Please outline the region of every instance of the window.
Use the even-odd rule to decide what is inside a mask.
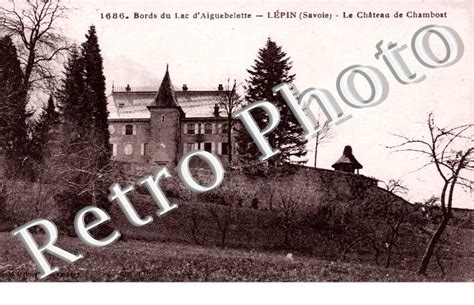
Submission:
[[[128,125],[125,125],[125,135],[133,135],[133,132],[134,126],[130,124],[126,124]]]
[[[212,124],[210,123],[206,123],[204,127],[205,127],[205,129],[204,133],[207,134],[212,134]]]
[[[144,131],[146,131],[146,134],[150,134],[151,133],[151,129],[149,128],[148,128]]]
[[[222,147],[221,145],[222,149],[221,147],[222,151],[222,155],[228,155],[228,143],[226,142],[221,143]]]
[[[195,124],[187,124],[187,134],[195,134]]]
[[[110,143],[110,148],[112,152],[112,156],[117,156],[117,145],[116,143],[112,143],[111,145]]]
[[[133,147],[132,143],[125,143],[124,146],[124,155],[129,156],[131,156],[133,153]]]
[[[223,134],[227,134],[228,132],[228,125],[229,124],[226,123],[222,124],[222,132]]]
[[[189,151],[193,150],[194,148],[194,143],[187,143],[187,145],[186,150]]]
[[[212,153],[212,143],[204,143],[204,150],[208,152]]]
[[[147,155],[148,143],[142,143],[141,150],[141,154],[142,156],[146,156]]]
[[[163,115],[161,115],[161,121],[162,123],[165,122],[165,116]]]

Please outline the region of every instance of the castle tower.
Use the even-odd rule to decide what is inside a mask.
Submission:
[[[180,133],[180,121],[184,114],[183,110],[178,106],[174,89],[172,84],[167,65],[167,69],[156,96],[152,104],[148,108],[150,112],[150,136],[149,140],[151,159],[151,163],[162,165],[166,165],[170,167],[176,167],[180,153]]]

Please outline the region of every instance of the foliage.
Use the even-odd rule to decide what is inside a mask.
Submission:
[[[34,130],[31,132],[30,153],[31,157],[38,166],[38,167],[44,165],[46,160],[51,157],[52,151],[52,142],[58,137],[54,135],[59,126],[59,114],[52,96],[50,96],[46,105],[43,109],[41,116],[36,121]],[[37,175],[40,175],[37,170]]]
[[[6,172],[9,177],[27,177],[29,173],[28,168],[29,163],[27,159],[28,155],[28,141],[26,121],[29,116],[26,111],[26,89],[23,83],[23,74],[17,54],[17,50],[9,36],[6,36],[0,39],[0,138],[0,154],[3,154],[6,159]]]
[[[291,73],[292,63],[286,53],[275,42],[268,38],[265,47],[259,50],[257,57],[253,66],[247,71],[251,76],[247,79],[246,96],[247,103],[252,103],[261,100],[265,100],[272,103],[278,108],[281,117],[280,122],[276,129],[268,135],[268,140],[271,146],[280,149],[281,153],[274,157],[269,162],[276,165],[287,162],[290,162],[291,158],[300,158],[306,155],[305,145],[307,141],[302,138],[302,130],[283,98],[279,95],[274,94],[272,88],[277,85],[284,82],[290,84],[295,79],[295,75]],[[244,128],[237,134],[238,149],[241,159],[247,162],[255,162],[261,154]],[[265,113],[257,109],[252,114],[261,129],[267,124],[268,119]]]
[[[91,106],[91,116],[94,122],[91,126],[93,130],[95,143],[100,147],[99,152],[96,158],[99,168],[107,165],[110,159],[112,153],[109,144],[110,136],[108,128],[108,122],[107,99],[105,95],[105,78],[103,72],[103,60],[101,54],[95,27],[91,26],[86,36],[86,40],[82,45],[82,56],[84,72],[84,80],[86,87],[86,97],[87,101]]]

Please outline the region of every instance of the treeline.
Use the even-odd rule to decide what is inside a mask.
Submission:
[[[3,89],[0,94],[0,147],[3,158],[4,176],[8,179],[28,181],[55,185],[61,190],[55,199],[63,202],[65,207],[71,208],[70,204],[101,204],[107,202],[106,195],[107,187],[106,174],[110,169],[111,151],[109,141],[107,102],[105,92],[105,78],[103,72],[103,60],[95,27],[91,26],[81,46],[72,45],[68,52],[68,59],[64,67],[64,74],[57,89],[51,92],[47,101],[36,118],[32,117],[33,112],[26,109],[32,91],[24,81],[24,71],[19,59],[17,50],[11,36],[6,36],[0,39],[0,85]]]

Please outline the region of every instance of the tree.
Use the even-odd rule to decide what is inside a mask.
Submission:
[[[381,193],[374,198],[375,205],[368,205],[367,208],[372,210],[372,214],[369,222],[365,225],[367,226],[374,249],[378,253],[377,244],[380,245],[385,253],[385,261],[384,265],[386,268],[390,267],[394,249],[398,246],[399,240],[403,230],[407,231],[413,229],[409,225],[414,213],[416,209],[409,204],[397,196],[408,193],[408,188],[403,185],[401,180],[390,179],[386,182],[382,182],[384,188],[388,194]]]
[[[59,114],[52,96],[50,94],[47,104],[43,108],[41,115],[35,124],[35,127],[32,133],[32,137],[30,145],[31,146],[30,153],[33,159],[39,165],[45,165],[44,163],[47,158],[50,157],[52,147],[51,146],[54,136],[53,136],[55,132],[58,127],[59,119]]]
[[[100,86],[100,76],[102,72],[101,66],[96,62],[100,73],[91,68],[96,58],[92,52],[84,51],[80,54],[78,48],[72,47],[70,57],[65,67],[65,75],[62,87],[59,91],[60,125],[60,133],[58,147],[58,153],[53,156],[55,162],[53,176],[57,177],[65,184],[65,189],[57,195],[56,200],[65,206],[66,224],[70,223],[70,218],[74,217],[74,212],[87,204],[98,206],[106,210],[110,207],[107,197],[107,188],[113,181],[111,176],[114,172],[112,166],[108,161],[104,162],[104,147],[103,138],[99,138],[98,123],[104,114],[97,105],[97,97],[101,95],[96,91]],[[105,226],[101,233],[110,230]]]
[[[18,43],[19,56],[23,71],[23,84],[28,92],[33,88],[50,88],[52,84],[56,81],[56,74],[54,71],[54,64],[60,55],[69,48],[67,41],[60,31],[58,25],[58,21],[66,17],[67,8],[63,5],[61,0],[29,0],[17,6],[14,0],[10,0],[10,8],[0,7],[0,27]]]
[[[61,180],[66,182],[69,188],[73,190],[75,194],[80,194],[87,188],[90,179],[90,175],[95,175],[96,163],[94,151],[96,144],[93,140],[91,125],[93,127],[92,108],[91,103],[88,102],[88,95],[85,82],[84,69],[84,64],[77,48],[73,47],[70,53],[70,57],[65,68],[65,75],[62,87],[59,91],[60,122],[59,133],[58,153],[54,155],[57,171],[55,175],[62,176]]]
[[[327,125],[323,125],[323,128],[318,131],[314,137],[315,141],[314,150],[314,165],[315,169],[317,166],[317,162],[319,150],[319,148],[325,144],[333,139],[335,135],[335,132],[333,128],[329,128]],[[300,95],[300,92],[297,87],[293,84],[290,88],[293,93],[298,99]],[[319,109],[317,116],[317,122],[320,122],[321,112]]]
[[[279,196],[278,205],[278,211],[280,227],[283,233],[283,246],[290,248],[292,247],[292,240],[294,240],[294,236],[298,227],[299,217],[303,212],[307,198],[305,198],[307,189],[300,181],[294,181],[289,189],[288,186],[280,187],[278,194]]]
[[[227,145],[228,159],[229,165],[232,161],[232,149],[233,145],[232,132],[233,128],[235,127],[236,121],[233,117],[233,115],[236,111],[242,104],[243,100],[237,92],[237,84],[235,80],[231,88],[230,85],[230,80],[228,79],[226,88],[217,105],[224,110],[225,115],[227,119]]]
[[[99,168],[106,166],[110,159],[111,155],[111,151],[109,143],[110,137],[108,126],[108,120],[107,99],[105,93],[105,78],[103,72],[103,59],[101,55],[96,32],[95,27],[91,26],[86,36],[86,40],[82,45],[82,55],[84,67],[84,79],[87,89],[87,102],[91,104],[95,142],[100,149],[97,156],[97,163]]]
[[[226,246],[228,238],[231,232],[231,228],[236,221],[235,210],[235,203],[228,203],[224,205],[208,205],[208,211],[210,215],[213,222],[215,223],[220,234],[220,245],[223,249]]]
[[[246,100],[248,104],[258,100],[265,100],[274,104],[279,110],[281,117],[279,125],[273,132],[268,135],[268,140],[272,147],[279,148],[282,152],[268,161],[275,165],[290,162],[292,157],[300,158],[306,156],[305,144],[308,142],[301,137],[302,130],[283,98],[272,91],[273,87],[283,82],[289,84],[295,79],[295,75],[290,73],[292,67],[292,63],[287,55],[275,42],[268,38],[265,47],[259,50],[258,55],[251,69],[246,71],[251,75],[247,80],[246,93]],[[258,148],[253,142],[245,129],[238,133],[237,139],[239,146],[238,150],[244,161],[255,162],[260,155]],[[262,128],[266,125],[268,119],[263,111],[254,111],[253,114],[258,125]],[[305,161],[299,161],[300,164]]]
[[[314,166],[316,169],[317,165],[317,162],[318,154],[320,146],[321,146],[333,139],[333,138],[335,134],[334,129],[326,127],[322,129],[318,132],[317,133],[315,137],[314,160]]]
[[[65,76],[63,82],[62,87],[59,91],[59,104],[61,112],[61,121],[63,126],[72,126],[74,133],[67,137],[70,140],[83,137],[90,132],[90,126],[93,126],[93,111],[92,104],[88,102],[86,88],[84,72],[84,61],[81,57],[77,48],[78,47],[73,46],[70,52],[70,57],[65,67]]]
[[[28,145],[27,128],[26,122],[28,115],[26,112],[26,90],[22,81],[24,76],[20,66],[20,62],[17,55],[17,51],[10,37],[7,36],[0,39],[0,136],[0,147],[7,161],[5,163],[8,168],[7,173],[11,176],[25,175],[28,170],[25,170]]]
[[[473,124],[462,125],[450,128],[441,128],[436,125],[434,119],[434,115],[430,113],[427,120],[427,124],[429,135],[427,141],[423,137],[417,138],[412,138],[402,135],[394,135],[401,139],[401,143],[389,147],[399,151],[416,153],[425,157],[429,160],[419,169],[429,166],[434,166],[438,175],[441,179],[443,183],[439,198],[442,212],[442,218],[429,243],[426,249],[417,273],[425,274],[430,260],[434,253],[438,243],[449,222],[452,217],[452,208],[456,186],[459,185],[466,187],[472,190],[473,180],[462,175],[467,171],[473,171],[473,156],[474,148],[470,146],[470,140],[469,136],[472,131]]]
[[[22,71],[22,83],[24,88],[25,102],[22,116],[29,116],[26,107],[32,93],[38,93],[45,90],[52,91],[57,80],[57,65],[62,55],[69,47],[67,40],[61,33],[58,22],[66,17],[68,9],[62,4],[62,0],[28,0],[18,3],[14,0],[10,0],[8,5],[0,8],[0,31],[10,35],[17,46],[19,60]],[[26,121],[28,129],[25,138],[27,148],[25,153],[17,151],[18,156],[24,155],[25,164],[22,171],[29,174],[22,174],[33,179],[35,175],[34,169],[35,154],[40,151],[42,147],[35,147],[35,140],[33,136],[35,132],[35,126]],[[42,93],[37,96],[43,97]]]

